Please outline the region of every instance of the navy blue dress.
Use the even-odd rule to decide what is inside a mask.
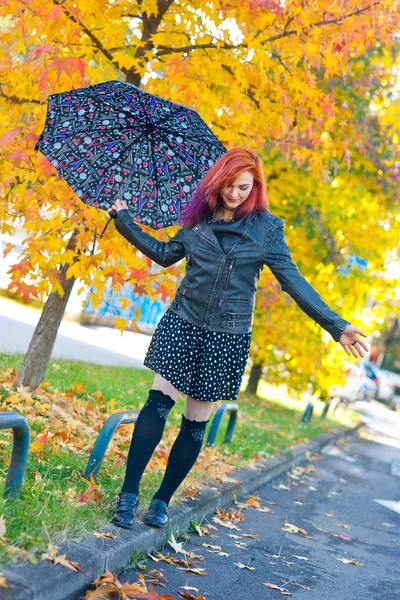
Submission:
[[[174,312],[167,310],[157,325],[144,360],[144,365],[162,376],[181,392],[201,401],[212,402],[220,400],[236,400],[250,351],[251,333],[234,333],[209,331],[192,324]],[[225,236],[223,247],[221,238],[218,234],[227,229],[231,222],[220,219],[210,223],[225,253],[237,242],[236,236]]]

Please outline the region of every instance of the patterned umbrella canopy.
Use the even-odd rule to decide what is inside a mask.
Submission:
[[[131,84],[114,80],[49,96],[45,126],[34,148],[46,156],[83,202],[106,211],[117,199],[125,199],[134,220],[156,229],[178,224],[181,211],[190,201],[198,183],[207,171],[226,150],[196,111],[144,91]]]

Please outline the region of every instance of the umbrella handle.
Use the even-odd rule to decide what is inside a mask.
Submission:
[[[116,219],[118,214],[119,213],[115,210],[113,210],[109,213],[110,217],[110,218],[106,224],[101,234],[100,235],[100,239],[101,239],[107,228],[112,219]]]

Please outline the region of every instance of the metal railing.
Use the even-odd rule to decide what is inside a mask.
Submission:
[[[98,436],[93,448],[83,478],[90,479],[91,474],[94,478],[97,476],[108,447],[115,432],[119,425],[126,424],[136,423],[138,412],[131,412],[121,411],[110,416],[104,424]]]
[[[4,412],[0,414],[0,429],[7,429],[11,428],[13,431],[13,444],[10,465],[8,471],[3,497],[18,497],[20,493],[28,457],[30,436],[29,429],[26,419],[20,413],[14,412]]]
[[[229,414],[229,419],[227,429],[225,434],[224,443],[230,443],[232,438],[236,423],[237,419],[238,411],[238,404],[234,403],[227,403],[225,404],[221,404],[217,409],[211,424],[207,439],[206,446],[212,446],[215,442],[216,437],[224,415],[227,411]]]

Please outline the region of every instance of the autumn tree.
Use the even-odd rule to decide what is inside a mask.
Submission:
[[[104,0],[11,0],[0,4],[0,24],[3,35],[0,66],[2,115],[0,145],[3,154],[0,216],[1,232],[12,232],[15,221],[21,221],[26,232],[26,247],[19,263],[12,267],[10,288],[27,299],[30,295],[48,299],[17,381],[34,388],[42,381],[61,318],[75,279],[96,289],[90,300],[98,306],[109,278],[116,291],[129,280],[134,290],[152,297],[171,297],[182,266],[148,274],[150,262],[124,242],[111,227],[100,242],[97,237],[106,215],[81,203],[44,157],[32,151],[44,123],[47,94],[118,78],[196,109],[228,148],[238,144],[252,147],[264,157],[267,171],[274,157],[298,167],[308,165],[308,173],[314,176],[325,170],[327,151],[340,162],[347,159],[356,131],[343,115],[331,89],[315,74],[323,68],[327,82],[333,76],[345,77],[355,59],[378,45],[385,47],[399,21],[396,5],[388,1],[317,2],[237,0],[227,1],[122,0],[115,2]],[[161,241],[176,233],[173,228],[155,233]]]
[[[269,171],[275,175],[270,181],[269,196],[272,204],[285,219],[288,240],[294,258],[302,272],[336,311],[370,333],[381,328],[393,311],[397,282],[386,277],[387,262],[397,257],[400,222],[398,195],[399,169],[398,132],[399,103],[396,97],[398,84],[396,73],[400,47],[394,38],[386,48],[378,46],[350,63],[346,79],[326,78],[326,87],[332,92],[335,106],[341,106],[340,118],[344,125],[341,131],[323,135],[326,145],[323,155],[325,166],[319,175],[310,175],[308,163],[294,168],[278,156],[270,162]],[[265,373],[271,383],[290,381],[290,386],[300,392],[304,391],[309,383],[326,395],[337,378],[345,356],[340,348],[328,351],[326,342],[330,337],[299,310],[291,300],[276,292],[276,283],[266,271],[260,283],[266,290],[258,296],[252,348],[253,365],[247,392],[255,394],[260,376]],[[339,155],[334,148],[334,135],[341,133],[349,139],[346,155]],[[318,77],[326,75],[323,68]]]

